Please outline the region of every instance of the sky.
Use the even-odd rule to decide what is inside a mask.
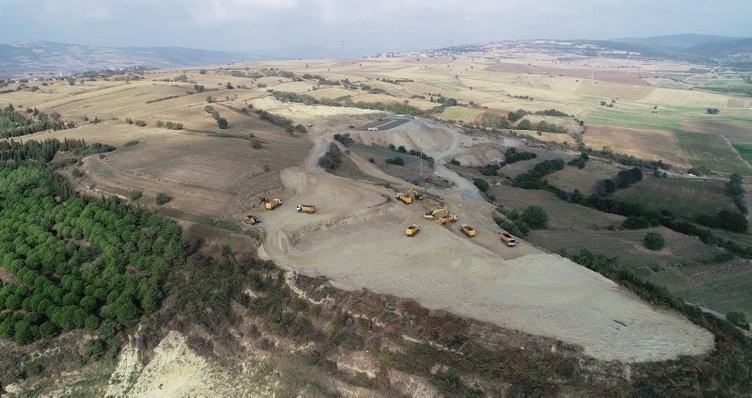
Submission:
[[[25,41],[50,41],[97,46],[127,47],[176,46],[242,52],[276,49],[319,47],[365,53],[427,49],[511,39],[604,39],[624,37],[640,37],[684,33],[698,33],[740,37],[752,37],[752,0],[402,0],[44,0],[0,0],[0,43],[10,44]]]

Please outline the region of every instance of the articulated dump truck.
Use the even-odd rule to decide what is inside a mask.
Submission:
[[[280,206],[283,202],[279,199],[275,198],[266,202],[264,205],[265,209],[268,210],[273,210]]]
[[[459,227],[462,232],[467,236],[470,237],[474,237],[476,234],[476,230],[468,225],[466,224],[461,224]]]
[[[406,228],[405,232],[406,236],[410,236],[410,237],[415,235],[419,232],[420,228],[418,224],[413,224]]]
[[[299,204],[301,205],[296,206],[296,211],[299,212],[304,213],[308,213],[310,214],[315,213],[316,209],[315,206],[311,205]]]
[[[411,204],[413,200],[411,196],[408,194],[401,192],[399,192],[394,196],[403,202],[405,204]]]

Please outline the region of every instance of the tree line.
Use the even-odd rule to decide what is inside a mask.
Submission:
[[[16,110],[12,103],[0,110],[0,138],[7,138],[21,136],[51,129],[58,130],[75,127],[72,122],[65,123],[61,118],[61,115],[55,112],[49,115],[36,109],[28,108],[24,114]]]

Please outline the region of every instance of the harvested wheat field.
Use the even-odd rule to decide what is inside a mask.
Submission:
[[[615,152],[634,156],[641,159],[652,160],[659,160],[677,167],[687,168],[692,167],[681,150],[673,133],[668,131],[635,129],[600,125],[589,125],[583,137],[585,144],[593,149],[600,150],[604,148],[609,148]]]

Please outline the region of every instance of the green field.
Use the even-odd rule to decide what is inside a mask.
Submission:
[[[737,143],[733,144],[734,149],[738,152],[747,163],[752,163],[752,144],[746,144]]]
[[[724,172],[728,173],[737,172],[744,175],[748,175],[752,170],[749,165],[740,158],[738,154],[727,140],[720,136],[710,134],[678,131],[676,134],[678,144],[693,167],[706,167],[711,170],[717,172]]]
[[[626,189],[617,191],[616,198],[630,202],[638,203],[646,208],[654,210],[668,209],[676,215],[692,219],[703,214],[714,214],[723,209],[733,209],[734,205],[730,197],[725,191],[724,181],[672,178],[661,179],[650,176],[646,176],[643,180]]]

